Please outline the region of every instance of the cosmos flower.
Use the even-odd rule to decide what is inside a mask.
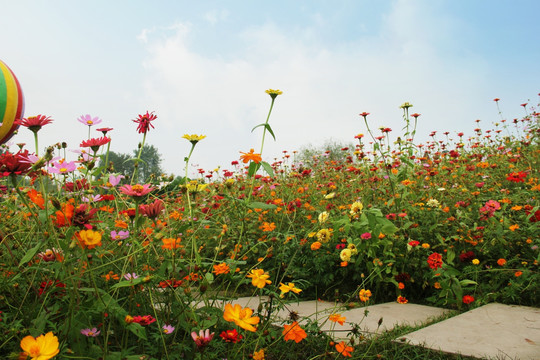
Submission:
[[[89,329],[90,328],[85,329],[81,329],[80,333],[88,337],[96,337],[100,334],[100,330],[96,330],[98,329],[94,327],[95,328]]]
[[[101,123],[102,121],[100,118],[96,117],[91,118],[93,117],[92,116],[88,114],[86,115],[81,115],[77,120],[83,124],[88,126],[90,127]]]
[[[291,325],[284,325],[283,333],[285,342],[286,341],[292,340],[298,343],[307,337],[307,336],[306,332],[302,329],[298,323],[298,322],[294,321]]]
[[[76,161],[67,162],[63,159],[60,160],[52,163],[51,163],[49,169],[48,167],[48,171],[49,173],[62,174],[67,174],[76,170],[77,166],[75,162]]]
[[[162,326],[163,332],[163,333],[168,334],[172,334],[170,333],[174,332],[175,329],[176,328],[171,325],[166,324]]]
[[[261,154],[254,153],[254,149],[250,149],[250,151],[249,153],[241,152],[239,153],[244,154],[240,156],[240,159],[244,162],[242,163],[247,163],[250,161],[252,161],[258,164],[259,163],[263,160],[262,159]]]
[[[226,321],[233,322],[238,326],[244,329],[253,332],[257,331],[254,325],[259,324],[260,318],[256,316],[252,316],[253,310],[247,307],[245,308],[238,304],[226,304],[225,307],[223,317]]]
[[[142,185],[141,184],[131,185],[126,184],[119,188],[120,192],[126,195],[131,196],[135,199],[139,199],[145,196],[155,189],[153,188],[152,188],[150,184],[146,184]]]
[[[270,277],[263,269],[253,269],[247,276],[247,277],[252,279],[252,285],[259,288],[264,288],[267,284],[271,284],[271,281],[267,279]]]
[[[59,343],[58,338],[51,332],[46,333],[48,334],[37,336],[39,337],[35,338],[29,335],[25,337],[21,340],[20,345],[23,351],[34,360],[47,360],[52,358],[59,353]]]
[[[205,330],[200,330],[198,335],[194,330],[191,334],[192,337],[196,344],[197,348],[201,349],[207,346],[212,339],[214,335],[214,333],[210,333],[210,332],[209,328]]]

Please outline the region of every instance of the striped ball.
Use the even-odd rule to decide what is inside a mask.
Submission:
[[[24,98],[22,90],[16,77],[9,67],[5,63],[0,60],[0,140],[0,144],[7,142],[13,135],[14,131],[18,129],[19,125],[13,123],[14,121],[22,118],[24,113]]]

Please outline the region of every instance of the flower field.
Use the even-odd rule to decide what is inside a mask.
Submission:
[[[276,321],[274,314],[290,301],[320,299],[340,302],[352,307],[388,302],[426,304],[463,310],[490,302],[538,306],[540,245],[539,160],[540,113],[524,103],[525,117],[508,121],[502,119],[485,129],[479,121],[473,134],[431,134],[431,141],[418,145],[414,139],[421,114],[409,114],[412,104],[402,104],[404,127],[397,141],[390,142],[391,128],[371,129],[368,112],[359,115],[359,134],[350,136],[356,146],[330,149],[308,156],[299,152],[284,152],[282,160],[265,162],[264,142],[274,135],[270,122],[270,114],[282,91],[268,90],[271,102],[267,120],[253,129],[262,133],[260,150],[242,151],[226,171],[202,171],[199,178],[188,177],[190,158],[205,135],[183,135],[191,144],[183,177],[160,177],[138,184],[137,165],[131,178],[120,176],[107,163],[113,128],[96,128],[103,120],[86,114],[78,120],[88,128],[88,137],[81,140],[78,158],[67,159],[66,145],[59,144],[40,149],[37,141],[42,126],[54,126],[54,119],[41,115],[19,120],[20,125],[35,133],[35,149],[0,153],[0,353],[4,359],[66,359],[282,359],[315,358],[334,359],[359,356],[357,345],[365,337],[356,335],[356,343],[334,342],[319,331],[320,324],[291,315],[287,321]],[[157,114],[146,112],[132,121],[143,145],[159,122]],[[233,297],[265,295],[268,301],[253,300],[251,308],[230,303]],[[338,327],[347,319],[336,312],[325,319]]]

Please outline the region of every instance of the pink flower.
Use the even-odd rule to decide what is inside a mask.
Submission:
[[[98,329],[94,327],[95,328],[89,329],[81,329],[80,333],[88,337],[95,337],[99,335],[100,334],[100,330],[96,330]]]
[[[371,239],[372,236],[371,233],[367,232],[362,234],[361,233],[361,237],[360,235],[361,239],[362,239],[366,240]]]
[[[146,184],[142,185],[138,184],[134,185],[130,185],[126,184],[119,188],[120,192],[126,195],[134,197],[136,199],[142,198],[144,196],[150,193],[155,188],[152,188],[150,184]]]
[[[110,235],[112,240],[123,240],[129,237],[129,231],[122,231],[122,230],[118,232],[114,230],[110,232]]]
[[[63,159],[57,162],[53,162],[49,168],[48,167],[48,172],[58,174],[66,174],[75,171],[77,167],[74,161],[69,162],[65,162],[65,160]]]
[[[90,127],[94,125],[100,124],[102,121],[100,118],[96,117],[92,118],[91,115],[87,114],[88,115],[83,115],[79,118],[78,119],[79,122]]]
[[[191,334],[191,335],[197,347],[200,349],[204,348],[212,339],[214,335],[214,333],[210,333],[209,329],[204,330],[206,331],[200,330],[198,335],[194,330]]]
[[[110,175],[107,182],[104,187],[107,188],[111,188],[117,186],[125,176],[123,175]]]

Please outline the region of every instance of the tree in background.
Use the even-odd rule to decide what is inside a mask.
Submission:
[[[138,175],[134,182],[138,183],[147,183],[153,178],[159,177],[163,172],[161,165],[161,155],[155,146],[146,144],[143,148],[141,154],[141,160],[138,165]],[[133,155],[114,152],[110,150],[109,157],[109,162],[112,166],[115,172],[124,175],[126,179],[130,179],[135,169],[135,160],[138,153],[138,149],[133,150]]]

